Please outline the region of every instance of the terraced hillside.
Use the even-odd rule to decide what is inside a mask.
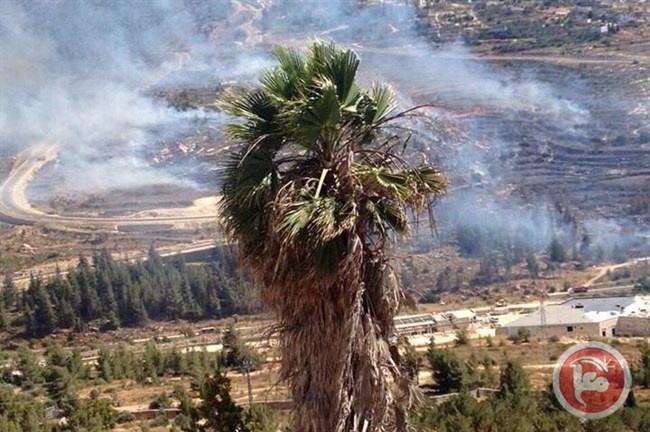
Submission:
[[[365,51],[362,55],[371,65],[372,75],[393,81],[406,98],[415,103],[437,102],[446,108],[439,115],[446,121],[452,121],[464,133],[457,142],[448,142],[431,152],[442,156],[443,163],[452,171],[456,185],[487,184],[501,193],[512,193],[532,199],[561,200],[584,212],[585,217],[623,218],[640,223],[648,223],[650,185],[650,65],[618,62],[581,63],[579,59],[569,67],[541,61],[483,61],[461,51],[433,52],[415,54]]]

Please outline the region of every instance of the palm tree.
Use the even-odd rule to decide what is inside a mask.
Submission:
[[[407,140],[396,121],[411,111],[395,114],[395,95],[388,85],[374,85],[364,90],[355,82],[360,60],[354,51],[316,40],[303,52],[278,47],[274,52],[279,65],[262,74],[259,88],[231,90],[221,101],[223,110],[238,120],[225,128],[242,146],[225,167],[221,213],[227,233],[238,243],[240,256],[260,284],[262,299],[276,314],[282,358],[281,379],[286,380],[296,404],[295,423],[297,432],[405,430],[406,423],[405,407],[409,392],[408,379],[402,376],[393,319],[404,296],[387,257],[387,247],[394,238],[409,235],[409,214],[416,215],[446,191],[446,177],[430,164],[410,164],[404,154]]]

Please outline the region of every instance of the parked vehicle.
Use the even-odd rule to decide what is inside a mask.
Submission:
[[[589,288],[586,286],[578,286],[571,289],[570,292],[575,293],[585,293],[589,291]]]

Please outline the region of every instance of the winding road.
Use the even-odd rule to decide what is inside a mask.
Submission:
[[[126,216],[114,217],[96,217],[74,216],[50,214],[39,211],[30,206],[25,194],[26,185],[36,173],[50,162],[55,160],[57,156],[57,144],[45,143],[39,143],[18,154],[14,166],[8,176],[0,185],[0,221],[15,225],[32,225],[36,223],[55,223],[60,225],[76,227],[82,226],[101,227],[107,228],[112,227],[116,229],[123,225],[172,224],[183,222],[202,222],[215,221],[217,214],[190,216],[131,217]]]

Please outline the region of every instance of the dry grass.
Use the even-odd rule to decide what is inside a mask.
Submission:
[[[105,384],[86,387],[82,389],[78,392],[78,396],[84,398],[89,397],[93,390],[98,391],[101,397],[111,398],[116,404],[116,409],[122,411],[132,411],[148,409],[149,403],[159,395],[164,392],[170,395],[173,391],[175,386],[179,385],[188,390],[192,381],[188,378],[167,378],[156,384],[143,384],[130,380],[115,381],[109,384]]]

